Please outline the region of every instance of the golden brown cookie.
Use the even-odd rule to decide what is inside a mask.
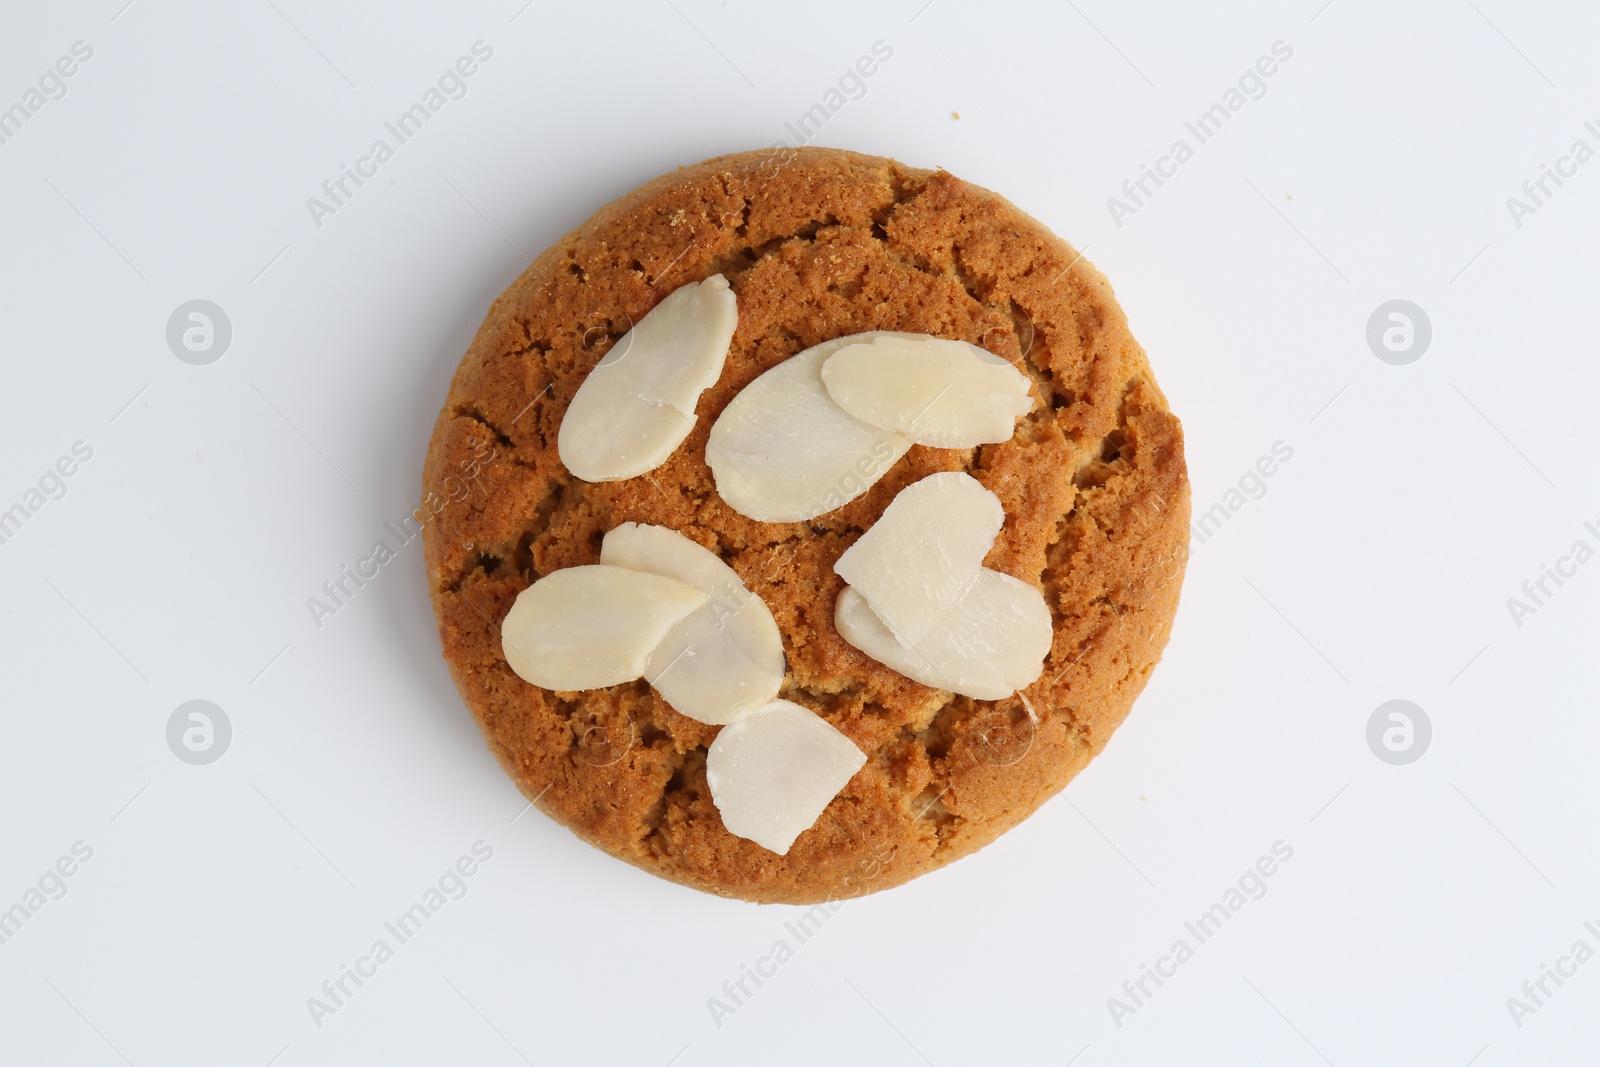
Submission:
[[[766,902],[807,903],[883,890],[984,846],[1060,790],[1105,744],[1148,679],[1169,636],[1186,558],[1189,496],[1181,432],[1104,277],[1064,242],[1001,197],[949,175],[850,152],[814,148],[733,154],[674,171],[617,200],[545,252],[496,300],[454,377],[425,459],[425,560],[445,658],[499,762],[538,807],[596,846],[656,874],[708,892]],[[789,669],[780,696],[816,710],[867,753],[866,765],[783,857],[726,831],[707,789],[704,760],[717,730],[676,713],[643,681],[578,694],[542,690],[513,675],[502,654],[498,623],[521,590],[555,569],[598,562],[602,534],[629,520],[668,526],[719,554],[772,610],[783,636]],[[966,340],[1017,363],[1032,379],[1039,402],[1007,442],[964,451],[916,446],[862,497],[806,523],[764,524],[737,514],[719,498],[705,460],[707,432],[728,400],[765,369],[822,340],[869,330],[912,331]],[[982,702],[917,684],[848,645],[834,629],[835,560],[909,483],[943,470],[967,470],[1003,501],[1007,520],[984,564],[1041,588],[1053,613],[1054,643],[1040,679],[1010,699]],[[694,431],[663,466],[642,477],[600,485],[573,479],[555,447],[562,414],[587,373],[623,333],[677,286],[721,272],[738,295],[738,326],[720,380],[700,397]]]

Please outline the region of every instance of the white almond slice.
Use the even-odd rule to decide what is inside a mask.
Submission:
[[[629,522],[614,528],[603,537],[600,562],[663,575],[681,581],[707,594],[711,601],[702,609],[729,630],[739,648],[755,663],[781,676],[786,668],[781,635],[768,607],[761,598],[748,590],[736,572],[714,553],[677,532],[661,526]]]
[[[1001,700],[1038,679],[1053,639],[1052,616],[1040,591],[1009,575],[984,568],[967,593],[927,636],[910,650],[903,646],[857,591],[846,586],[836,602],[835,627],[845,640],[876,660],[918,682],[981,700]]]
[[[674,290],[621,337],[594,370],[625,379],[641,398],[666,403],[692,416],[701,392],[716,382],[722,371],[738,318],[736,297],[725,278],[718,273],[696,283],[688,283]]]
[[[634,325],[592,370],[577,391],[564,416],[558,433],[558,452],[564,464],[576,476],[587,481],[621,481],[650,471],[665,461],[694,427],[697,398],[720,376],[737,322],[736,297],[721,274],[677,288]]]
[[[833,569],[866,600],[903,646],[913,648],[934,629],[973,584],[1004,520],[1004,509],[998,497],[965,472],[944,472],[931,475],[902,489],[879,518],[836,562]]]
[[[722,729],[709,747],[706,762],[707,784],[727,830],[780,855],[787,853],[797,837],[812,825],[866,761],[865,755],[850,739],[812,711],[788,701],[776,700],[752,711]]]
[[[719,625],[715,616],[702,608],[674,626],[649,656],[643,674],[672,708],[687,717],[712,725],[725,725],[775,698],[783,682],[784,672],[771,670],[752,661],[731,638],[729,630]]]
[[[1011,439],[1017,418],[1033,408],[1029,379],[1008,362],[969,342],[918,335],[895,335],[842,347],[825,362],[820,373],[831,398],[853,416],[881,429],[901,434],[917,444],[949,448],[967,448]]]
[[[822,342],[770,368],[746,386],[723,410],[710,431],[706,457],[721,497],[739,514],[763,522],[803,521],[834,510],[865,492],[911,447],[908,438],[870,426],[846,412],[829,396],[820,374],[823,363],[843,346],[886,335],[871,331]]]
[[[781,634],[763,599],[748,590],[735,572],[715,554],[668,528],[629,522],[608,531],[602,543],[601,562],[670,577],[708,594],[708,602],[673,626],[650,655],[643,674],[674,709],[701,722],[720,726],[776,697],[786,671]]]
[[[588,482],[621,481],[648,473],[666,461],[693,428],[696,419],[663,402],[646,400],[636,395],[629,383],[615,376],[599,376],[597,368],[582,385],[564,415],[558,433],[558,452],[563,463],[574,476]]]
[[[672,578],[616,566],[592,565],[555,570],[520,593],[502,623],[502,649],[512,670],[527,682],[549,689],[567,691],[601,688],[641,678],[650,654],[677,623],[707,603],[707,594]]]

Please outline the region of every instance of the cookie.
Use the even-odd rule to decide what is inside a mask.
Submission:
[[[1063,241],[999,196],[947,174],[844,151],[813,148],[727,155],[666,174],[613,203],[543,253],[493,304],[453,379],[426,457],[423,480],[427,577],[445,656],[463,698],[504,769],[539,808],[597,847],[655,874],[707,892],[761,902],[816,903],[889,888],[978,849],[1037,809],[1103,748],[1151,674],[1170,633],[1186,558],[1189,498],[1182,434],[1104,277]],[[626,521],[667,526],[718,554],[773,611],[789,662],[780,697],[814,710],[861,748],[867,763],[784,856],[727,832],[706,786],[706,750],[719,729],[679,715],[643,680],[575,694],[543,690],[515,676],[504,659],[498,625],[520,591],[555,569],[597,563],[603,534]],[[807,347],[840,336],[874,330],[924,333],[976,343],[1025,371],[1039,400],[1009,441],[962,450],[914,445],[873,487],[844,506],[804,522],[768,523],[745,518],[720,499],[706,461],[707,434],[721,409],[757,375]],[[922,685],[859,652],[835,631],[834,607],[844,584],[833,564],[906,486],[939,471],[967,471],[1002,500],[1006,521],[983,564],[1041,589],[1052,613],[1054,639],[1041,677],[1007,699],[980,701]],[[721,376],[699,399],[693,432],[660,468],[623,482],[587,483],[571,476],[556,453],[562,414],[588,373],[620,336],[679,285],[722,273],[737,295],[738,323]]]

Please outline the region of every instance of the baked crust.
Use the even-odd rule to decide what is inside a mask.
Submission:
[[[811,148],[723,156],[661,176],[608,206],[541,255],[494,303],[454,377],[423,466],[425,560],[444,653],[462,695],[503,767],[537,807],[598,847],[663,877],[712,893],[765,902],[810,903],[886,889],[980,848],[1034,811],[1102,749],[1150,675],[1169,636],[1186,559],[1189,495],[1181,432],[1103,275],[1064,242],[1001,197],[951,176],[847,151]],[[784,857],[725,831],[705,783],[705,751],[718,730],[675,713],[644,681],[576,694],[544,691],[514,676],[502,656],[498,624],[521,589],[554,569],[597,562],[602,534],[627,520],[666,525],[718,553],[769,606],[783,635],[789,670],[780,696],[814,709],[864,750],[867,764]],[[1024,369],[1039,401],[1008,442],[959,451],[916,446],[860,498],[806,523],[760,523],[737,514],[719,498],[704,458],[708,431],[725,404],[757,375],[807,346],[866,329],[922,332],[975,342]],[[1053,613],[1054,643],[1040,680],[1008,700],[980,701],[931,689],[867,658],[834,630],[835,560],[907,484],[942,470],[967,470],[1002,499],[1008,517],[985,564],[1041,588]],[[599,485],[574,480],[556,454],[559,420],[590,368],[628,328],[677,286],[721,272],[738,295],[739,323],[721,379],[700,397],[694,431],[664,465],[643,477]]]

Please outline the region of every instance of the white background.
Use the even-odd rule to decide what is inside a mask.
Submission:
[[[77,440],[94,455],[0,550],[5,743],[0,749],[0,909],[18,901],[79,840],[94,854],[0,951],[0,1062],[23,1064],[673,1063],[1538,1065],[1592,1058],[1600,1014],[1600,962],[1590,962],[1517,1026],[1506,1003],[1600,919],[1594,643],[1600,562],[1590,563],[1517,627],[1505,603],[1600,518],[1593,419],[1600,161],[1588,164],[1518,228],[1505,202],[1600,119],[1594,10],[1491,0],[1174,4],[757,3],[478,0],[442,5],[77,0],[7,7],[0,31],[0,106],[12,105],[79,39],[94,55],[0,152],[4,255],[0,259],[0,509],[17,502]],[[420,460],[448,379],[488,304],[531,256],[614,197],[675,165],[773,143],[880,39],[894,54],[815,140],[948,170],[1004,194],[1074,243],[1108,274],[1186,431],[1197,514],[1281,440],[1294,456],[1194,554],[1166,660],[1107,752],[1036,816],[979,854],[900,888],[846,904],[731,1018],[715,1026],[706,1001],[769,949],[798,910],[725,901],[662,882],[588,847],[526,806],[488,754],[441,661],[416,541],[319,630],[305,603],[418,503]],[[316,228],[305,203],[479,39],[494,57],[339,213]],[[305,1003],[479,839],[494,855],[439,915],[319,1028]],[[1280,39],[1294,56],[1148,203],[1116,226],[1105,204]],[[1117,1025],[1107,1004],[1279,840],[1294,856],[1166,985]],[[234,738],[219,763],[190,767],[167,749],[167,717],[196,697],[225,708]],[[225,308],[234,338],[220,362],[193,367],[167,349],[167,317],[195,297]],[[1368,750],[1367,717],[1395,697],[1416,701],[1434,725],[1425,757],[1397,768]],[[1414,364],[1381,363],[1364,339],[1369,314],[1394,297],[1426,309],[1434,341]]]

